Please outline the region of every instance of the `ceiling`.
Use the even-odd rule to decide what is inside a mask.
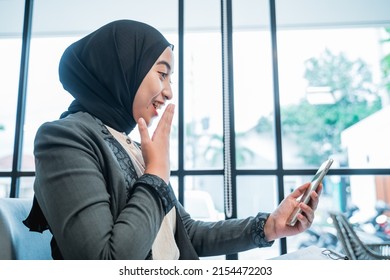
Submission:
[[[83,34],[93,30],[110,21],[125,18],[143,21],[152,25],[165,32],[177,32],[178,18],[178,0],[145,0],[141,1],[137,0],[35,0],[33,16],[33,35],[38,36],[43,36]],[[278,28],[300,28],[342,26],[376,26],[390,25],[390,1],[385,0],[276,0],[276,7]],[[185,11],[184,15],[186,31],[220,30],[220,0],[184,0]],[[234,29],[247,28],[269,28],[269,0],[232,0]],[[0,37],[20,36],[23,22],[24,0],[0,0]]]

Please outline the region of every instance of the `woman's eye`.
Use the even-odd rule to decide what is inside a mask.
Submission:
[[[159,72],[160,75],[163,80],[168,76],[168,74],[163,72]]]

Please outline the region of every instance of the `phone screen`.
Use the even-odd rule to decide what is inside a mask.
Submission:
[[[312,177],[311,183],[310,185],[302,196],[299,202],[302,202],[306,204],[308,203],[310,199],[310,195],[312,191],[315,191],[328,171],[333,161],[332,159],[329,159],[323,163],[317,171],[313,178]],[[301,214],[301,209],[298,207],[296,207],[290,216],[287,221],[287,225],[294,226],[297,220],[297,216],[300,212]]]

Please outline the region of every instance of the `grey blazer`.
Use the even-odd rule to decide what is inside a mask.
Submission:
[[[98,119],[85,112],[79,112],[58,120],[43,124],[38,130],[34,145],[34,152],[36,163],[36,175],[34,186],[36,202],[26,223],[32,230],[36,230],[40,212],[53,235],[52,246],[53,257],[57,259],[143,259],[152,258],[151,248],[165,214],[175,205],[177,216],[177,228],[175,236],[180,252],[180,259],[196,259],[200,256],[206,256],[230,254],[258,247],[271,246],[273,242],[267,242],[264,237],[264,224],[270,214],[260,213],[255,217],[214,222],[194,221],[177,200],[170,186],[157,176],[145,175],[137,178],[131,159],[121,146]]]

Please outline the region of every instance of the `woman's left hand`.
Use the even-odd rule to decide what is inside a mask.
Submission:
[[[158,176],[168,184],[170,176],[170,162],[169,153],[170,135],[175,106],[172,104],[168,104],[152,136],[150,138],[146,123],[141,117],[138,121],[138,127],[140,132],[142,153],[145,164],[145,173],[152,174]]]
[[[269,217],[264,228],[266,237],[268,241],[274,240],[280,238],[295,235],[304,231],[312,225],[314,218],[314,213],[317,208],[319,201],[319,197],[323,189],[322,183],[318,186],[317,190],[311,192],[310,199],[308,205],[299,202],[298,198],[303,195],[306,190],[310,185],[310,181],[298,188],[285,198],[276,209]],[[294,226],[290,226],[285,223],[294,209],[298,204],[302,211],[298,216],[298,220]]]

